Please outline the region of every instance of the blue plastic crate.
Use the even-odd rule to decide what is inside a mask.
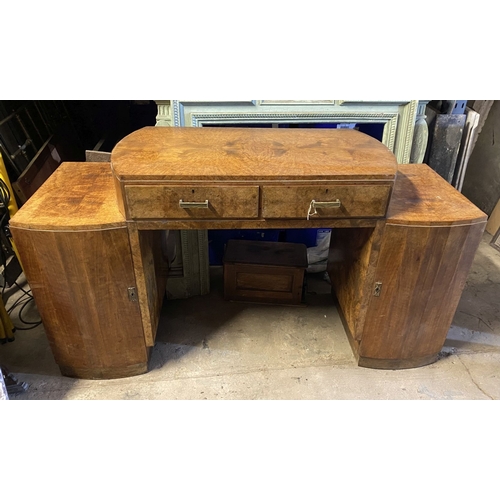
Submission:
[[[285,229],[285,241],[292,243],[299,243],[304,244],[308,247],[316,246],[316,242],[318,229]]]
[[[284,241],[292,243],[301,243],[306,245],[307,248],[317,246],[318,242],[318,238],[321,238],[323,234],[331,232],[331,229],[327,228],[321,228],[317,229],[316,228],[312,229],[285,229],[285,237]]]

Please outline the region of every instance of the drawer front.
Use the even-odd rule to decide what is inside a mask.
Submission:
[[[392,184],[365,185],[353,184],[324,184],[320,186],[301,185],[297,186],[262,186],[262,218],[289,218],[306,219],[309,212],[312,214],[317,213],[310,218],[348,218],[385,217]],[[318,202],[312,207],[310,202]]]
[[[171,185],[165,186],[151,185],[125,185],[125,201],[129,219],[205,219],[234,218],[257,218],[259,205],[259,186],[219,186],[201,187]]]

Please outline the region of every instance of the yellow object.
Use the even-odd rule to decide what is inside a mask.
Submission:
[[[0,300],[0,340],[9,339],[13,340],[14,336],[13,332],[14,326],[12,321],[6,310],[3,300]],[[0,178],[4,181],[8,188],[10,193],[10,200],[8,206],[9,213],[11,218],[18,210],[18,207],[6,168],[1,153],[0,156]],[[11,238],[10,240],[11,244],[22,269],[22,266],[17,249]]]
[[[18,207],[6,169],[5,165],[3,161],[1,153],[0,154],[0,178],[4,181],[8,188],[10,193],[10,201],[8,207],[11,218],[18,210]]]
[[[14,339],[13,329],[14,327],[13,323],[6,310],[3,300],[0,300],[0,340],[7,339]]]
[[[10,193],[10,200],[8,206],[9,213],[11,218],[18,210],[18,207],[10,181],[1,153],[0,154],[0,178],[4,181],[8,188]],[[10,243],[20,265],[24,273],[24,271],[20,257],[14,242],[10,237]]]

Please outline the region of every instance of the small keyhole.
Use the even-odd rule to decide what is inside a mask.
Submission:
[[[129,287],[128,290],[128,296],[130,301],[132,302],[136,302],[137,300],[137,296],[136,291],[134,287]]]
[[[195,192],[194,188],[192,191],[192,194],[196,193]]]
[[[330,192],[328,191],[330,190],[326,189],[326,193]]]

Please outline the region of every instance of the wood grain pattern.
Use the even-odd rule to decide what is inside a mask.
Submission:
[[[68,162],[62,164],[23,206],[10,221],[10,226],[27,229],[46,230],[85,230],[106,229],[118,227],[125,227],[125,220],[117,206],[115,189],[109,163],[78,163]]]
[[[383,221],[379,221],[376,228],[339,228],[333,229],[331,235],[327,269],[339,309],[348,333],[356,343],[360,341],[366,315],[367,306],[373,292],[374,273],[378,259],[381,240],[385,225]]]
[[[377,223],[377,219],[329,219],[323,218],[321,219],[311,218],[308,222],[305,217],[302,219],[223,219],[166,220],[154,219],[156,220],[137,220],[133,222],[139,230],[200,229],[268,229],[307,228],[344,227],[352,228],[359,227],[375,227]]]
[[[270,131],[247,129],[205,129],[211,132],[147,128],[124,139],[111,155],[116,178],[106,163],[64,163],[11,220],[12,232],[57,362],[65,375],[89,378],[121,377],[146,372],[149,351],[154,341],[167,276],[159,229],[333,227],[328,270],[351,341],[362,366],[393,368],[412,367],[434,361],[445,339],[486,221],[486,216],[426,165],[400,165],[385,221],[365,217],[383,217],[395,172],[394,158],[380,143],[352,131]],[[225,285],[232,300],[300,304],[303,270],[291,267],[225,262]],[[349,193],[344,198],[333,193],[349,209],[339,218],[325,211],[325,218],[306,220],[307,210],[298,209],[332,185]],[[179,201],[210,201],[214,212],[207,218],[178,208]],[[146,219],[126,223],[123,213],[123,192],[132,218]],[[127,288],[136,286],[139,302],[130,302]],[[372,295],[375,282],[383,283],[379,297]],[[319,183],[325,180],[338,180],[338,184]],[[360,181],[349,191],[351,180]],[[123,185],[120,180],[141,185]],[[368,190],[360,198],[360,188]]]
[[[224,263],[224,295],[226,300],[289,305],[297,305],[301,304],[304,269],[279,266],[267,266],[251,264],[242,264]]]
[[[459,192],[425,164],[410,164],[406,165],[399,165],[394,189],[387,214],[387,219],[391,224],[414,225],[457,225],[485,221],[487,216]]]
[[[296,267],[304,269],[308,266],[307,255],[307,247],[303,244],[284,242],[273,242],[242,240],[228,240],[224,256],[224,262],[229,263],[260,264],[258,265],[277,266]]]
[[[259,186],[182,186],[170,185],[166,186],[150,185],[125,185],[124,190],[129,219],[181,219],[188,218],[192,219],[241,218],[258,218],[259,204]],[[203,202],[208,200],[208,208],[182,208],[178,205],[181,200],[185,202]]]
[[[129,235],[138,294],[145,340],[147,347],[153,347],[157,331],[161,309],[166,291],[166,285],[168,273],[168,263],[163,253],[162,242],[163,233],[159,231],[139,231],[134,224],[129,223]]]
[[[145,341],[141,318],[140,303],[129,301],[128,288],[136,286],[127,225],[117,206],[113,177],[108,163],[64,163],[55,172],[11,220],[11,230],[23,262],[23,266],[45,328],[55,359],[64,375],[82,378],[116,378],[146,373],[149,353]]]
[[[365,185],[365,184],[338,185],[331,183],[326,183],[321,186],[293,185],[270,186],[266,185],[262,186],[262,218],[290,218],[305,219],[308,213],[311,201],[322,202],[330,202],[338,199],[341,203],[341,207],[318,207],[312,218],[347,218],[384,217],[386,212],[392,185],[388,184]]]
[[[224,292],[226,300],[234,300],[293,305],[297,305],[301,303],[304,271],[307,266],[307,250],[305,245],[292,243],[237,240],[229,240],[227,246],[224,257]]]
[[[112,176],[113,180],[113,183],[115,187],[115,194],[117,206],[120,213],[125,220],[126,217],[125,198],[124,191],[124,187],[122,183],[114,176]]]
[[[289,274],[280,275],[268,274],[268,268],[265,274],[259,274],[247,272],[236,272],[236,290],[240,289],[283,292],[292,292],[293,277]]]
[[[391,367],[397,369],[397,359],[407,366],[418,366],[418,360],[431,360],[436,358],[444,343],[463,289],[476,250],[485,226],[485,222],[467,225],[442,227],[422,227],[395,225],[386,225],[374,281],[382,283],[380,296],[371,296],[359,349],[360,361],[364,366],[370,366],[370,360],[380,360],[372,366],[382,366],[381,360],[392,360]]]
[[[136,285],[130,251],[127,227],[92,231],[38,231],[12,227],[13,236],[21,256],[26,276],[33,293],[55,359],[63,374],[88,378],[115,378],[147,372],[148,352],[145,344],[138,302],[129,302],[128,287]]]
[[[486,216],[470,202],[426,165],[400,165],[386,220],[380,221],[377,228],[340,228],[332,231],[328,270],[344,324],[360,366],[375,368],[394,369],[418,367],[435,361],[444,343],[486,222]],[[374,295],[375,283],[381,283],[380,296]]]
[[[171,182],[177,180],[203,180],[208,181],[227,180],[342,179],[394,179],[397,165],[394,155],[379,141],[354,130],[330,129],[270,129],[215,127],[204,128],[190,127],[146,127],[131,134],[118,143],[112,151],[111,160],[113,172],[120,181],[149,180],[159,180]]]
[[[372,290],[366,309],[364,322],[355,325],[354,334],[357,341],[360,366],[391,369],[417,367],[435,361],[444,343],[486,222],[486,216],[470,202],[426,165],[400,165],[388,213],[375,272],[370,280]],[[372,294],[375,282],[382,283],[379,297]]]

